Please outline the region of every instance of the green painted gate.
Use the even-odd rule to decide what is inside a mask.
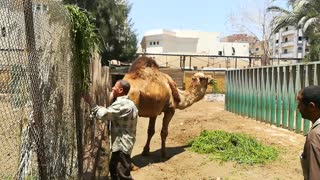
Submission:
[[[278,66],[253,68],[230,70],[226,71],[226,85],[225,110],[271,124],[300,133],[303,132],[304,134],[308,133],[310,126],[309,121],[302,118],[297,108],[296,96],[301,88],[311,85],[317,85],[320,77],[320,62],[313,62],[313,63]]]

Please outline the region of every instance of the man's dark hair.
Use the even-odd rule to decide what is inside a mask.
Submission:
[[[302,102],[307,105],[308,103],[313,102],[314,102],[317,107],[320,108],[320,86],[317,86],[314,85],[306,87],[302,90]]]
[[[130,83],[128,81],[124,80],[118,80],[118,82],[119,82],[121,87],[123,88],[124,94],[128,94],[128,93],[130,89]]]

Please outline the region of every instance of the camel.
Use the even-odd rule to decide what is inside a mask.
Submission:
[[[148,138],[143,150],[142,155],[148,155],[150,150],[150,142],[155,132],[155,123],[157,116],[163,112],[164,114],[161,133],[161,156],[165,158],[167,157],[166,149],[166,139],[168,135],[168,126],[175,112],[175,109],[184,109],[190,106],[204,97],[208,83],[208,78],[204,74],[199,72],[193,75],[191,83],[188,89],[184,91],[178,89],[175,83],[170,76],[164,73],[160,72],[158,64],[151,58],[144,56],[140,56],[132,64],[128,72],[123,79],[128,81],[131,85],[131,88],[129,92],[129,97],[136,105],[139,111],[139,116],[144,117],[149,117],[148,134]]]

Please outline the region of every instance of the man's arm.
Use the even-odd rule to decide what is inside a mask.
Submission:
[[[316,134],[311,141],[310,146],[310,156],[309,173],[309,178],[310,180],[317,179],[320,177],[320,135],[318,134]]]
[[[94,114],[95,117],[99,119],[106,119],[111,120],[115,118],[113,117],[118,117],[121,112],[122,103],[114,103],[108,107],[107,108],[102,106],[98,106],[93,100],[91,96],[87,94],[86,93],[83,97],[84,101],[88,103],[90,105],[92,114]]]
[[[308,140],[310,141],[308,150],[309,152],[309,170],[308,175],[309,173],[309,179],[311,180],[315,179],[319,179],[320,175],[320,134],[319,130],[320,130],[317,126],[316,128],[311,130],[308,136]]]
[[[97,118],[100,119],[102,119],[107,113],[107,111],[105,107],[99,106],[95,103],[93,99],[89,94],[87,94],[83,95],[83,97],[84,101],[90,105],[91,111],[91,115],[92,115]]]
[[[93,100],[91,96],[89,94],[85,94],[83,97],[84,101],[89,104],[91,108],[95,107],[96,105],[96,104]]]

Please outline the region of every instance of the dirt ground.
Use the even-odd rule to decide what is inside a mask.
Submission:
[[[201,100],[185,110],[177,110],[170,124],[169,133],[167,140],[167,151],[170,159],[161,159],[160,154],[160,150],[161,142],[160,133],[162,118],[161,114],[157,119],[156,132],[151,142],[150,151],[150,156],[145,157],[140,155],[143,149],[147,136],[148,119],[139,117],[137,131],[137,140],[132,155],[134,164],[141,168],[136,171],[132,172],[134,180],[205,180],[224,179],[257,180],[289,179],[287,180],[303,179],[302,172],[300,167],[299,156],[302,150],[304,142],[304,136],[296,133],[272,126],[271,125],[240,116],[224,110],[224,102],[210,102],[205,100]],[[279,146],[282,150],[279,156],[278,160],[262,165],[243,165],[232,162],[221,162],[216,160],[212,161],[208,156],[199,154],[189,151],[186,145],[189,140],[199,135],[202,130],[224,130],[230,132],[241,132],[257,138],[259,141],[269,145]]]

